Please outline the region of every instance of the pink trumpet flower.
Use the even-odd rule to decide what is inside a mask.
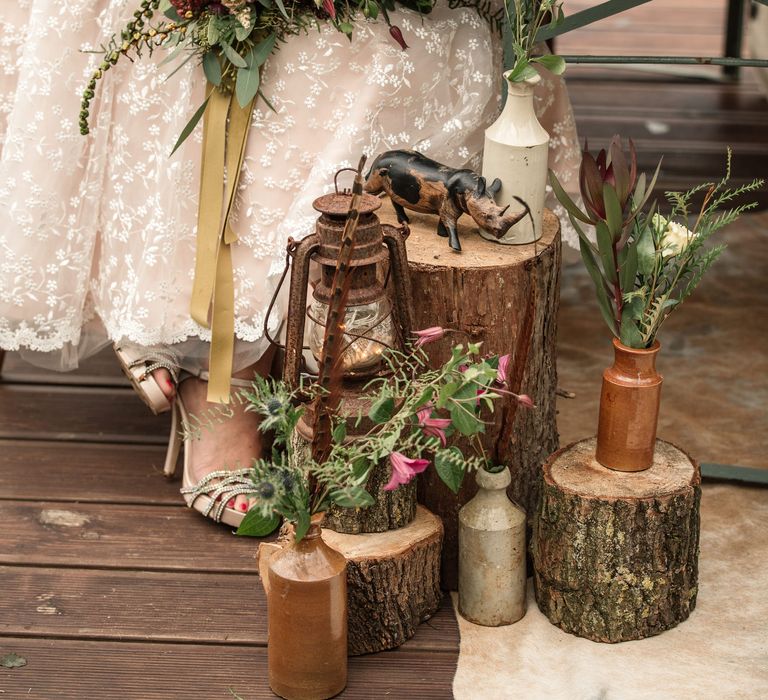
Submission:
[[[511,358],[510,354],[506,354],[500,357],[497,370],[496,382],[501,385],[506,385],[508,377],[507,376],[509,363]]]
[[[409,458],[398,452],[392,452],[389,457],[392,468],[392,475],[390,481],[384,486],[384,490],[391,491],[396,489],[401,485],[409,483],[415,475],[424,471],[429,466],[429,461],[424,459],[415,459]]]
[[[445,329],[438,326],[436,326],[413,332],[418,337],[415,344],[417,348],[429,343],[434,342],[445,336]]]
[[[401,31],[398,26],[390,25],[389,30],[390,34],[400,46],[402,50],[406,50],[409,48],[404,39],[403,35]]]
[[[446,436],[444,430],[451,425],[451,419],[431,418],[432,410],[431,406],[428,405],[417,412],[417,416],[418,422],[426,436],[437,437],[443,447],[446,445]]]
[[[335,5],[333,0],[323,0],[322,6],[327,13],[332,19],[336,19],[336,12]]]

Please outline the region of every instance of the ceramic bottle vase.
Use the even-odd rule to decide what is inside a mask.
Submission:
[[[650,349],[635,349],[626,346],[614,338],[614,364],[603,372],[597,440],[596,458],[603,466],[620,471],[641,471],[649,468],[653,463],[661,389],[663,378],[656,370],[655,363],[660,346],[657,340]]]
[[[502,181],[501,191],[496,195],[496,202],[503,206],[510,205],[510,211],[520,211],[521,205],[513,197],[518,197],[528,204],[533,217],[526,217],[512,227],[498,242],[509,244],[524,244],[539,239],[541,235],[548,162],[549,136],[537,119],[534,108],[534,87],[541,79],[539,75],[524,82],[508,82],[508,95],[501,115],[485,132],[482,173],[489,186],[496,177]],[[481,235],[490,240],[497,240],[481,230]]]
[[[459,612],[466,619],[476,624],[488,626],[508,625],[522,618],[525,613],[526,589],[526,547],[525,543],[526,523],[525,512],[509,500],[505,491],[512,481],[508,467],[495,474],[480,468],[475,476],[479,489],[475,497],[462,507],[459,513]]]
[[[267,568],[268,624],[268,663],[270,687],[278,695],[288,700],[324,700],[340,693],[347,683],[347,604],[346,561],[341,554],[327,546],[322,539],[320,524],[322,516],[314,516],[308,534],[298,543],[294,542],[271,555]]]

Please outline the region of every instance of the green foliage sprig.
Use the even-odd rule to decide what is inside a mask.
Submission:
[[[657,178],[660,165],[647,187],[645,175],[637,176],[636,155],[630,139],[630,158],[626,158],[621,147],[621,138],[615,136],[608,151],[602,150],[595,159],[585,148],[580,176],[580,186],[584,209],[580,209],[567,194],[550,170],[550,182],[557,197],[565,208],[578,235],[582,258],[595,287],[601,313],[612,333],[626,346],[639,349],[651,347],[664,321],[697,287],[706,272],[723,252],[725,245],[705,246],[713,234],[756,206],[755,201],[731,206],[735,199],[763,188],[764,182],[761,178],[738,187],[728,187],[731,176],[731,152],[728,148],[725,174],[721,180],[698,185],[684,192],[666,192],[666,198],[671,210],[662,216],[656,203],[646,208]],[[585,222],[595,228],[596,244],[591,241],[582,227]]]
[[[566,65],[562,57],[553,54],[535,55],[535,48],[537,44],[537,35],[544,24],[557,25],[564,19],[562,0],[507,0],[505,7],[507,20],[509,27],[511,47],[514,54],[514,61],[507,78],[511,83],[524,81],[537,77],[536,64],[557,75],[561,74],[565,71]]]
[[[277,514],[294,524],[297,540],[307,533],[312,514],[324,511],[331,504],[347,507],[366,507],[375,501],[365,489],[372,469],[384,460],[389,460],[393,475],[385,490],[397,488],[426,467],[431,459],[439,476],[450,489],[457,492],[467,471],[490,464],[478,437],[485,429],[482,409],[493,410],[494,401],[507,394],[527,406],[533,406],[528,397],[515,395],[506,388],[506,366],[510,356],[481,358],[479,344],[454,347],[451,358],[439,369],[430,369],[427,356],[419,347],[411,353],[388,352],[385,357],[392,374],[389,378],[372,381],[364,390],[370,407],[368,417],[374,426],[363,435],[348,435],[346,421],[336,418],[333,433],[333,445],[325,462],[317,464],[293,433],[305,407],[296,405],[299,395],[306,395],[307,388],[291,392],[283,382],[256,377],[252,390],[243,392],[248,408],[262,416],[261,429],[274,435],[271,457],[254,462],[251,475],[255,490],[248,496],[255,500],[255,505],[243,521],[238,534],[264,535]],[[445,438],[455,430],[474,441],[477,453],[465,456],[456,446],[447,447]],[[364,419],[359,415],[357,425]]]

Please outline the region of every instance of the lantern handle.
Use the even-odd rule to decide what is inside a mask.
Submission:
[[[338,184],[337,180],[339,175],[343,172],[348,171],[358,173],[358,169],[350,167],[340,168],[335,174],[334,177],[334,186],[336,194],[349,194],[351,192],[348,190],[343,190],[342,193],[339,192]]]

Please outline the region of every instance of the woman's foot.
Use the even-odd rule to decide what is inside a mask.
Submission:
[[[233,387],[231,404],[224,405],[209,403],[206,399],[208,386],[206,381],[193,377],[187,379],[177,388],[173,382],[170,373],[161,368],[152,373],[168,400],[173,402],[178,391],[191,421],[193,435],[189,436],[186,448],[189,452],[189,477],[192,483],[197,483],[211,472],[219,470],[235,470],[250,467],[253,460],[262,456],[262,446],[258,414],[245,410],[247,403],[239,397],[237,389]],[[273,353],[268,351],[258,362],[234,374],[236,378],[251,380],[256,373],[266,376],[271,368]],[[240,494],[228,501],[227,506],[237,512],[246,513],[255,501]]]

